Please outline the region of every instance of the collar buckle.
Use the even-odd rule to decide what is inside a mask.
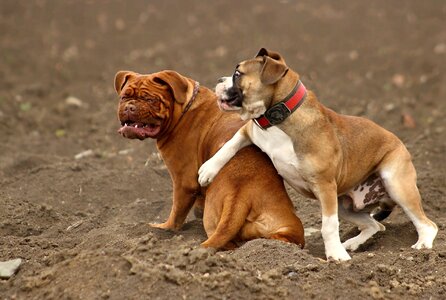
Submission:
[[[279,102],[271,107],[266,111],[264,115],[268,120],[270,124],[274,126],[275,125],[282,123],[292,112],[285,103],[286,102]]]

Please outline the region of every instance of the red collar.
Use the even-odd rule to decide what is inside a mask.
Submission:
[[[260,128],[265,129],[278,124],[282,122],[293,112],[301,105],[306,97],[306,89],[300,80],[298,82],[290,94],[282,101],[277,103],[271,107],[261,116],[253,120]]]

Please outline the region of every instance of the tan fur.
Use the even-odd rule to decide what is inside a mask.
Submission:
[[[321,203],[322,215],[322,232],[328,258],[331,254],[335,260],[346,260],[350,258],[341,245],[338,232],[338,195],[342,195],[364,181],[372,174],[377,173],[381,178],[385,188],[391,199],[402,207],[417,228],[419,239],[414,248],[430,248],[438,230],[436,224],[427,218],[422,208],[420,195],[416,186],[416,172],[409,153],[401,141],[393,134],[368,119],[338,114],[322,105],[311,90],[307,90],[307,96],[300,107],[275,128],[270,128],[267,134],[254,136],[253,130],[259,130],[253,121],[249,121],[222,150],[200,168],[200,182],[205,185],[210,182],[219,169],[239,148],[252,142],[262,143],[265,150],[279,166],[278,170],[288,182],[295,182],[293,187],[306,196],[318,199]],[[299,75],[288,67],[280,54],[262,48],[255,58],[241,62],[237,67],[237,77],[224,77],[217,87],[223,98],[229,89],[238,89],[238,95],[244,95],[237,103],[238,111],[243,119],[257,118],[260,110],[264,111],[288,96],[299,81]],[[383,226],[364,213],[359,217],[352,211],[341,210],[342,216],[367,229],[356,239],[350,239],[344,246],[350,249],[356,249],[359,244],[379,230],[383,230]],[[286,158],[277,159],[279,145],[268,144],[262,136],[281,139],[285,143],[292,143],[297,160],[288,159],[292,165],[286,163]],[[226,90],[219,85],[226,85],[226,80],[231,80],[232,84]],[[235,109],[227,104],[226,109]],[[290,170],[296,170],[291,175]]]
[[[336,184],[336,194],[341,194],[367,178],[372,173],[384,167],[383,159],[391,153],[397,152],[397,156],[406,157],[405,163],[410,163],[410,154],[398,138],[393,134],[369,120],[359,117],[340,115],[322,105],[317,99],[313,92],[309,91],[302,106],[283,122],[277,126],[286,132],[294,140],[294,149],[299,157],[305,157],[304,161],[308,162],[302,170],[305,177],[316,177],[316,181]],[[286,76],[280,79],[276,86],[264,87],[261,78],[263,60],[258,57],[253,60],[243,61],[238,68],[244,75],[240,81],[240,86],[244,93],[244,102],[249,103],[251,99],[258,101],[258,99],[265,99],[265,106],[270,107],[285,97],[292,89],[299,79],[299,75],[291,69],[287,72]],[[255,125],[251,122],[244,126],[248,128]],[[310,187],[305,193],[314,193]],[[246,128],[247,133],[251,132]]]
[[[215,93],[204,87],[200,87],[198,95],[189,110],[183,116],[183,111],[193,92],[194,81],[171,70],[142,76],[132,72],[118,72],[115,79],[115,87],[121,98],[118,108],[119,121],[125,121],[126,116],[125,107],[132,104],[136,109],[133,116],[142,123],[153,122],[161,126],[160,133],[156,136],[157,146],[168,169],[173,183],[173,200],[171,212],[166,222],[159,224],[150,224],[154,227],[166,229],[179,229],[183,224],[192,206],[204,207],[203,223],[208,237],[202,246],[227,249],[235,246],[234,242],[262,237],[283,240],[304,246],[303,228],[299,219],[294,213],[294,208],[287,194],[282,180],[266,155],[257,148],[252,146],[244,149],[229,162],[208,188],[201,188],[197,181],[197,172],[200,165],[214,154],[243,124],[236,115],[223,114],[217,109]]]

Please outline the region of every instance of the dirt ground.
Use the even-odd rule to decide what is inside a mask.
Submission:
[[[7,280],[0,280],[0,299],[181,299],[446,299],[446,207],[445,203],[446,87],[446,3],[442,1],[270,1],[96,1],[4,0],[0,5],[0,261],[22,257],[23,263],[17,274]],[[130,141],[119,136],[113,78],[116,71],[126,69],[147,73],[171,68],[212,88],[219,76],[230,74],[239,61],[253,56],[261,46],[281,52],[291,67],[300,73],[307,87],[314,90],[323,103],[339,112],[367,117],[398,135],[409,148],[418,172],[418,182],[426,212],[438,225],[440,230],[432,250],[417,251],[410,248],[417,238],[415,229],[401,209],[397,209],[384,223],[388,229],[378,234],[352,255],[352,261],[340,264],[326,263],[320,229],[320,210],[317,201],[306,199],[290,190],[293,202],[308,234],[304,251],[292,245],[270,240],[253,240],[233,251],[216,252],[199,248],[205,236],[201,221],[191,216],[180,232],[151,229],[146,223],[166,220],[171,206],[171,181],[152,141]],[[357,234],[357,228],[341,222],[341,240]]]

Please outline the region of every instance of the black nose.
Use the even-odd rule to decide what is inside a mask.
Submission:
[[[225,81],[225,79],[226,78],[222,77],[218,79],[217,83],[221,83]]]

